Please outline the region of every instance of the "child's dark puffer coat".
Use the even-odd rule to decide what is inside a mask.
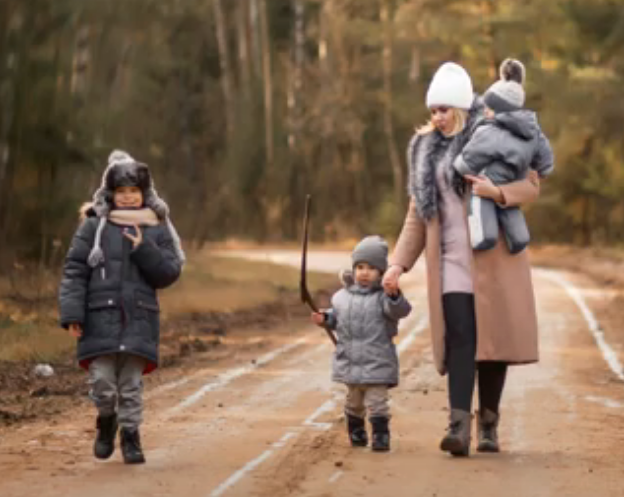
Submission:
[[[180,275],[182,263],[176,254],[172,237],[166,225],[142,226],[143,241],[134,251],[131,241],[122,234],[126,227],[107,222],[102,235],[102,248],[106,256],[104,263],[93,269],[86,263],[93,245],[99,218],[88,216],[75,234],[65,262],[59,297],[60,305],[61,325],[66,328],[73,323],[80,323],[83,329],[83,334],[78,343],[78,359],[83,367],[87,367],[91,359],[102,355],[123,352],[143,357],[149,361],[146,373],[152,370],[158,365],[159,325],[159,306],[156,291],[174,283]]]

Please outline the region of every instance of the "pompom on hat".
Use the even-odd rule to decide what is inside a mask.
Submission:
[[[524,66],[519,60],[508,58],[499,66],[499,81],[495,82],[485,93],[483,98],[486,105],[496,113],[505,112],[510,112],[522,109],[525,102],[525,91],[523,87],[526,76],[526,71]]]
[[[105,258],[101,245],[101,238],[109,213],[114,208],[113,199],[115,189],[124,186],[135,186],[141,189],[144,199],[144,206],[153,210],[159,219],[167,224],[173,240],[176,253],[182,263],[186,260],[181,244],[180,238],[169,216],[169,207],[159,196],[154,187],[149,169],[146,164],[138,162],[126,152],[121,150],[114,150],[109,156],[107,166],[103,174],[101,184],[94,194],[91,209],[99,219],[99,222],[95,237],[94,245],[88,258],[88,263],[90,267],[94,268],[103,263]]]
[[[428,90],[426,98],[426,104],[428,108],[443,106],[467,110],[471,109],[474,99],[474,93],[471,79],[467,71],[461,66],[452,62],[446,62],[437,70],[433,77]]]

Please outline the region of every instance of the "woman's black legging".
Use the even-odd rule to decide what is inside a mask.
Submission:
[[[478,371],[479,397],[480,410],[487,409],[493,412],[498,413],[507,370],[507,363],[495,361],[484,361],[476,363],[476,344],[477,340],[474,304],[474,295],[466,293],[448,293],[443,295],[443,309],[446,328],[445,342],[446,348],[446,365],[448,373],[448,385],[450,405],[452,409],[458,409],[470,412],[471,408],[475,381],[475,376]]]

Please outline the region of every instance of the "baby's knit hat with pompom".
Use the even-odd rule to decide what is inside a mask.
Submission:
[[[523,87],[526,73],[524,65],[519,61],[508,57],[501,65],[499,69],[500,79],[491,86],[485,93],[483,99],[485,104],[496,113],[516,111],[523,108],[525,101],[525,91]]]

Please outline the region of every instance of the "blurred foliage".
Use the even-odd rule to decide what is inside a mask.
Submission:
[[[174,218],[188,245],[234,236],[263,241],[289,240],[298,237],[305,193],[315,197],[314,240],[332,240],[375,232],[394,237],[399,230],[406,200],[404,150],[414,127],[428,119],[423,97],[432,74],[445,60],[455,60],[470,70],[476,90],[482,91],[497,78],[497,66],[507,55],[521,59],[527,66],[527,106],[537,111],[557,154],[556,174],[545,182],[541,199],[527,209],[534,240],[589,244],[617,244],[624,240],[624,169],[622,165],[624,116],[624,2],[620,0],[532,0],[518,1],[398,0],[146,0],[85,2],[81,0],[1,0],[0,11],[0,264],[34,259],[44,266],[59,264],[75,225],[77,207],[93,195],[111,149],[122,148],[151,166],[159,191],[171,205]]]

